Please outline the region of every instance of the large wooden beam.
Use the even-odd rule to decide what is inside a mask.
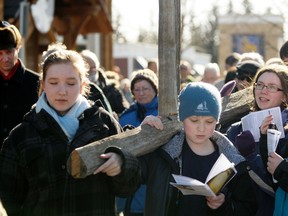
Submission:
[[[229,96],[223,97],[222,100],[222,112],[220,118],[220,122],[223,126],[230,122],[233,122],[234,119],[239,121],[239,116],[243,116],[243,114],[249,112],[250,108],[253,104],[254,99],[253,94],[253,87],[250,87],[234,93]]]
[[[159,40],[158,38],[159,47],[159,115],[167,118],[163,118],[164,130],[160,132],[160,131],[147,125],[136,129],[95,142],[73,151],[68,160],[67,165],[69,173],[76,178],[84,178],[88,175],[92,174],[103,162],[99,157],[109,145],[115,145],[127,150],[136,156],[139,156],[151,152],[162,145],[169,141],[174,134],[178,132],[182,125],[177,118],[177,97],[179,87],[177,83],[178,75],[178,68],[180,60],[180,0],[159,0]]]
[[[153,151],[162,145],[169,141],[169,139],[181,129],[182,125],[177,119],[177,114],[169,117],[163,118],[164,130],[159,132],[159,130],[148,125],[144,125],[123,133],[112,136],[106,138],[92,143],[80,148],[75,149],[71,154],[67,162],[67,168],[69,173],[75,178],[84,178],[93,173],[104,161],[100,156],[109,146],[115,146],[119,147],[128,151],[136,156],[140,156]]]
[[[159,25],[158,42],[159,50],[158,48],[159,68],[159,115],[164,116],[177,112],[177,98],[179,86],[177,80],[179,79],[178,72],[179,70],[180,54],[180,0],[159,0]]]

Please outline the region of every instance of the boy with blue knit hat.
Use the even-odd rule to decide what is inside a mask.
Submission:
[[[140,158],[143,177],[147,187],[145,214],[151,216],[159,216],[174,215],[183,216],[187,215],[191,216],[230,215],[254,215],[257,207],[252,187],[252,181],[247,172],[247,163],[230,141],[223,135],[214,129],[220,117],[222,106],[221,97],[217,88],[211,84],[200,82],[194,82],[186,85],[180,93],[178,98],[179,102],[178,113],[179,119],[183,124],[183,129],[167,143],[155,151]],[[233,162],[237,171],[236,176],[214,197],[207,197],[196,195],[184,195],[169,183],[174,181],[172,174],[178,174],[199,180],[204,183],[208,174],[221,153],[225,155],[229,161]],[[143,124],[148,124],[157,128],[163,128],[160,118],[153,116],[149,116],[144,119]]]
[[[203,82],[198,83],[191,83],[184,88],[180,93],[179,98],[179,120],[182,121],[186,118],[193,115],[198,116],[213,116],[217,122],[219,120],[222,109],[220,93],[217,88],[213,86]]]

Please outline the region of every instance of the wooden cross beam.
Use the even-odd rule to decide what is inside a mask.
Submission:
[[[139,156],[153,151],[157,148],[164,144],[176,133],[181,129],[182,125],[178,120],[177,115],[177,99],[179,84],[178,80],[179,76],[178,70],[180,51],[179,29],[180,21],[180,0],[159,0],[159,40],[158,38],[159,51],[159,113],[163,118],[164,130],[160,131],[147,125],[116,135],[92,143],[80,148],[74,150],[71,154],[67,162],[68,172],[75,178],[84,178],[92,173],[104,162],[100,157],[107,147],[114,145],[129,151],[136,156]],[[248,88],[223,98],[222,102],[223,110],[221,115],[220,122],[225,123],[247,111],[253,102],[252,88]]]
[[[159,51],[158,55],[159,61],[159,113],[163,118],[164,130],[160,132],[160,131],[149,126],[141,127],[95,142],[81,148],[75,149],[70,156],[67,163],[68,171],[70,174],[76,178],[84,178],[92,173],[104,162],[98,157],[103,153],[106,148],[112,144],[127,150],[138,156],[152,151],[156,148],[164,144],[181,128],[181,124],[178,120],[176,115],[177,111],[178,79],[178,71],[180,47],[180,0],[159,0],[159,34],[158,41]]]

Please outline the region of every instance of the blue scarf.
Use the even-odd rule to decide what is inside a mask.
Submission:
[[[79,126],[79,122],[78,118],[83,112],[85,110],[90,107],[90,105],[85,97],[80,94],[77,99],[75,103],[70,109],[64,116],[59,115],[56,111],[56,110],[51,107],[48,103],[46,98],[46,94],[43,92],[36,104],[36,113],[39,113],[41,109],[43,109],[51,115],[60,126],[69,139],[69,142],[73,139]]]

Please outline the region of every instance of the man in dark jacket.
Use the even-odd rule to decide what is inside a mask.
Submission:
[[[22,121],[24,114],[30,110],[32,105],[37,101],[38,97],[37,91],[39,78],[38,74],[30,70],[26,69],[24,65],[18,57],[19,51],[22,44],[22,39],[19,30],[13,25],[5,21],[0,21],[0,100],[0,148],[1,148],[3,141],[8,135],[10,130]]]

